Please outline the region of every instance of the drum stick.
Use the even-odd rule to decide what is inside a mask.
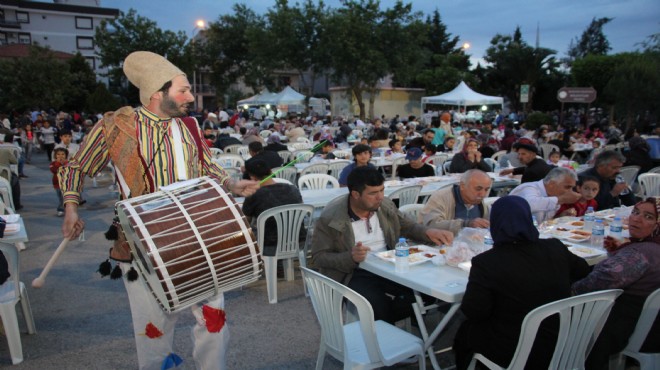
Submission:
[[[260,185],[264,183],[266,181],[274,177],[280,172],[286,168],[287,168],[293,165],[299,160],[303,157],[299,156],[298,157],[291,161],[289,163],[282,167],[278,170],[270,175],[259,182]],[[315,152],[324,145],[327,140],[323,140],[316,145],[312,148],[311,147],[310,151]]]
[[[40,288],[44,285],[46,277],[57,260],[62,253],[65,249],[69,241],[69,238],[64,238],[52,256],[47,263],[40,275],[32,281],[32,287],[36,288]]]

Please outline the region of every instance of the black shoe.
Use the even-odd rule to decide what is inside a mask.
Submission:
[[[88,201],[84,200],[81,200],[79,203],[79,205],[83,205]]]
[[[28,176],[23,174],[21,174],[20,173],[19,178],[28,178]]]

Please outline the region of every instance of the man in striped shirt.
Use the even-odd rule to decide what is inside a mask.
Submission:
[[[136,109],[125,107],[113,113],[107,113],[85,138],[79,150],[69,163],[59,170],[60,186],[64,197],[65,215],[62,230],[65,238],[74,239],[81,233],[84,225],[77,212],[84,176],[95,177],[112,159],[119,181],[122,198],[133,197],[153,192],[166,185],[179,181],[207,175],[218,179],[226,189],[238,195],[249,196],[259,187],[257,182],[247,180],[235,181],[220,167],[214,163],[197,125],[192,130],[179,118],[187,115],[190,103],[194,101],[189,83],[184,73],[160,55],[141,51],[130,54],[124,62],[124,71],[129,80],[140,89],[140,101],[144,105]],[[160,369],[179,364],[182,358],[172,353],[173,333],[178,314],[166,314],[154,300],[141,276],[136,282],[123,279],[129,296],[140,369]],[[193,330],[195,346],[193,357],[198,369],[224,368],[228,335],[224,323],[224,296],[220,294],[206,301],[204,307],[192,306],[198,323]],[[125,255],[118,260],[131,260],[124,249],[117,251],[117,242],[110,257]],[[207,313],[223,318],[221,326],[216,322],[212,326]],[[125,272],[131,269],[131,262],[119,262],[121,269]]]

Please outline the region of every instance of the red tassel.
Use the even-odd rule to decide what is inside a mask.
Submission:
[[[202,309],[204,318],[206,323],[207,329],[210,333],[217,333],[221,331],[225,324],[226,319],[226,315],[224,310],[211,307],[207,305],[203,305]]]

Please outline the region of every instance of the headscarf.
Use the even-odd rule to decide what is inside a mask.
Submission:
[[[468,145],[472,142],[476,143],[479,148],[479,141],[473,138],[471,138],[466,140],[463,146],[461,153],[467,160],[468,156]]]
[[[632,150],[638,149],[645,152],[649,152],[650,151],[650,147],[646,140],[644,138],[637,136],[630,138],[629,142],[629,146],[631,150]]]
[[[268,138],[267,143],[270,144],[276,143],[279,144],[281,143],[280,138],[278,134],[271,134]]]
[[[539,238],[539,233],[537,229],[533,224],[531,210],[529,204],[524,198],[516,196],[506,196],[495,201],[491,208],[490,217],[490,231],[495,247],[520,242],[536,242]]]
[[[660,197],[649,197],[635,204],[635,207],[644,203],[648,203],[654,206],[656,219],[656,225],[654,229],[649,236],[642,238],[630,238],[630,242],[622,244],[619,248],[620,248],[633,243],[647,242],[651,242],[655,243],[660,244]]]

